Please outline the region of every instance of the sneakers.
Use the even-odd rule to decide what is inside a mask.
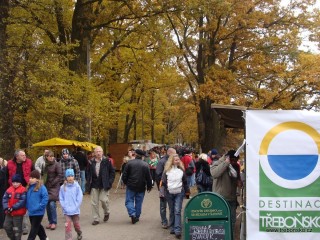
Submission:
[[[99,221],[94,220],[92,223],[92,225],[96,225],[99,224]]]
[[[109,215],[111,214],[107,213],[109,214],[105,214],[103,221],[106,222],[109,220]]]
[[[81,240],[82,238],[82,232],[78,233],[77,234],[77,240]]]
[[[50,228],[51,230],[55,230],[56,229],[56,225],[55,224],[51,224]]]

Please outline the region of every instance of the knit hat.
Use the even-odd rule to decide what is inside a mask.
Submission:
[[[16,175],[13,175],[12,179],[12,183],[15,182],[22,183],[22,179],[20,175],[18,174],[14,174]]]
[[[211,151],[211,155],[217,155],[218,153],[219,152],[215,149],[212,149]]]
[[[67,154],[69,155],[69,150],[67,148],[63,148],[65,149],[62,149],[62,155]]]
[[[66,178],[67,177],[70,176],[74,176],[75,174],[74,175],[74,170],[72,169],[67,169],[65,173]]]
[[[37,170],[33,170],[30,174],[30,178],[33,178],[40,179],[40,172]]]

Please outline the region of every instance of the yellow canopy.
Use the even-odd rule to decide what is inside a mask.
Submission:
[[[71,146],[80,147],[88,151],[92,151],[94,148],[98,146],[98,145],[88,142],[82,142],[74,140],[70,140],[59,138],[53,138],[33,144],[32,147],[64,147]]]

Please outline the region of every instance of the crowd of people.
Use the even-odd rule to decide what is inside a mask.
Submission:
[[[0,157],[0,196],[2,200],[0,212],[0,227],[4,228],[10,240],[20,240],[23,233],[28,235],[28,240],[33,240],[37,236],[42,240],[48,240],[46,230],[55,230],[57,226],[57,204],[59,200],[65,219],[65,240],[72,240],[72,223],[78,240],[82,239],[82,233],[80,225],[80,208],[84,194],[90,194],[92,214],[92,226],[98,225],[101,221],[108,222],[110,215],[109,193],[115,179],[115,172],[114,161],[110,154],[104,154],[103,149],[99,146],[92,152],[85,153],[78,148],[72,155],[67,148],[61,150],[61,158],[55,158],[53,152],[48,149],[34,163],[28,158],[23,150],[17,150],[11,160],[6,161]],[[177,239],[181,238],[182,231],[181,216],[183,199],[190,197],[192,187],[199,193],[206,191],[212,191],[221,195],[230,205],[233,230],[236,219],[236,214],[238,189],[242,187],[240,173],[239,156],[235,156],[235,151],[231,150],[220,157],[217,150],[213,149],[207,153],[198,154],[190,148],[177,147],[156,147],[147,151],[146,149],[129,149],[123,158],[123,163],[120,170],[121,187],[126,189],[125,206],[132,224],[139,222],[142,212],[142,206],[146,191],[150,192],[153,188],[159,190],[159,208],[161,227],[170,230],[170,234],[174,234]],[[42,222],[45,212],[49,223],[43,227]],[[103,216],[99,216],[99,206],[103,208]],[[169,211],[169,218],[167,218],[167,206]],[[28,217],[31,227],[28,229]]]
[[[145,191],[151,191],[150,184],[149,174],[142,173],[148,166],[152,181],[152,187],[155,182],[159,192],[160,206],[160,217],[162,228],[166,229],[170,228],[170,234],[174,234],[178,239],[181,238],[181,214],[183,199],[190,197],[191,189],[196,187],[198,193],[208,191],[220,194],[229,204],[231,214],[232,228],[234,232],[236,220],[236,210],[239,205],[238,201],[238,196],[242,187],[239,157],[234,150],[230,150],[221,156],[215,148],[206,153],[198,154],[190,148],[184,148],[180,146],[176,146],[167,148],[161,147],[156,147],[148,151],[138,149],[135,151],[131,148],[123,159],[123,163],[121,168],[122,176],[122,187],[127,187],[126,204],[129,216],[134,224],[139,221],[141,211],[141,207]],[[137,178],[144,182],[141,188],[137,191]],[[139,192],[141,197],[130,201],[129,196],[137,194]],[[128,182],[127,175],[130,174],[134,176],[132,180]],[[169,209],[169,221],[167,217],[167,206]],[[136,205],[136,212],[131,209]],[[141,174],[135,174],[138,170]],[[138,163],[142,166],[138,168]],[[136,192],[134,194],[130,191]]]

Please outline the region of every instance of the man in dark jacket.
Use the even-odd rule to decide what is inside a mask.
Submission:
[[[73,157],[77,160],[79,165],[80,171],[80,178],[81,182],[79,183],[81,187],[83,194],[85,193],[85,170],[87,166],[88,162],[86,154],[83,151],[82,152],[80,147],[77,147],[77,150]]]
[[[104,211],[104,222],[108,221],[110,213],[109,204],[109,191],[111,188],[115,178],[115,171],[109,159],[103,156],[103,149],[99,146],[94,149],[94,158],[89,160],[87,169],[86,174],[86,190],[90,193],[91,197],[92,214],[93,220],[92,225],[98,225],[100,220],[99,209],[99,200],[101,203],[102,207]]]
[[[123,182],[126,186],[126,198],[125,205],[127,209],[130,219],[131,217],[132,225],[139,221],[139,218],[141,214],[142,206],[146,188],[149,193],[152,188],[152,180],[149,167],[147,163],[143,161],[143,158],[146,157],[146,153],[138,148],[135,152],[136,154],[136,159],[130,160],[126,165],[122,177]]]

